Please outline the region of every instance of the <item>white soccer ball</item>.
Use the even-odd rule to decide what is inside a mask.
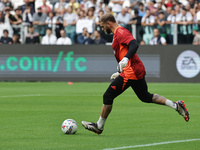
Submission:
[[[69,134],[75,134],[77,131],[78,127],[76,121],[72,119],[67,119],[62,123],[61,130],[64,132],[62,133]]]

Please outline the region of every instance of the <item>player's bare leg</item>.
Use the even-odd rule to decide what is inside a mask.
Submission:
[[[112,105],[107,105],[103,104],[101,112],[101,114],[98,121],[97,120],[97,125],[99,129],[103,130],[105,122],[112,109]]]
[[[166,98],[161,96],[157,94],[154,94],[152,99],[153,103],[164,105],[165,105],[165,104],[167,100]]]
[[[184,101],[180,100],[176,102],[174,102],[165,98],[166,97],[163,97],[157,94],[154,94],[152,100],[152,102],[157,104],[166,105],[172,108],[178,112],[179,114],[183,116],[187,123],[189,120],[189,113],[185,105]]]
[[[106,119],[110,113],[112,109],[112,105],[107,105],[103,104],[101,112],[101,117]]]

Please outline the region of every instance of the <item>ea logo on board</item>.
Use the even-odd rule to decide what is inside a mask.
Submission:
[[[200,71],[200,59],[199,55],[195,52],[191,50],[187,50],[183,52],[178,56],[176,63],[176,66],[178,71],[183,77],[188,78],[192,78],[198,75]]]

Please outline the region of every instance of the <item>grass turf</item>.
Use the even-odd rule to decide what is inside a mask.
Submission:
[[[199,108],[200,104],[200,84],[184,84],[162,83],[149,83],[149,91],[158,93],[174,101],[181,99],[185,101],[187,107],[190,113],[190,120],[187,124],[182,117],[175,111],[170,108],[153,104],[146,104],[141,102],[130,88],[117,98],[115,99],[113,109],[106,123],[104,131],[101,135],[97,135],[84,129],[81,125],[81,120],[96,122],[99,117],[102,104],[102,96],[109,83],[75,83],[71,86],[66,83],[56,83],[52,82],[48,83],[15,83],[0,83],[0,150],[7,150],[58,150],[62,149],[73,150],[88,150],[109,148],[136,145],[155,143],[170,141],[193,139],[200,138],[200,118],[198,117],[200,112]],[[137,148],[142,150],[146,149],[150,150],[161,149],[199,149],[200,145],[200,141],[193,141],[191,142],[177,143],[171,144]],[[78,124],[78,132],[74,135],[66,135],[61,132],[61,125],[64,120],[69,118],[75,119]]]

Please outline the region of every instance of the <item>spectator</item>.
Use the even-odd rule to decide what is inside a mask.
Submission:
[[[62,9],[57,12],[55,17],[53,18],[56,18],[56,30],[55,28],[56,33],[56,37],[59,38],[60,36],[60,30],[63,29],[64,17],[65,13],[65,9]]]
[[[194,8],[190,9],[190,12],[193,17],[193,24],[197,24],[198,20],[197,22],[197,14],[199,10],[200,7],[198,7],[198,4],[195,4]],[[199,4],[200,4],[200,3],[199,2]]]
[[[140,4],[140,0],[129,0],[130,4],[130,6],[126,6],[134,10],[138,10],[139,4]]]
[[[82,34],[77,37],[77,40],[78,44],[83,44],[87,45],[92,43],[90,36],[87,30],[87,28],[83,28],[83,30]]]
[[[43,36],[45,33],[46,26],[45,25],[45,21],[47,17],[48,16],[44,13],[42,13],[42,11],[40,7],[37,9],[37,14],[36,12],[33,16],[33,25],[35,25],[35,28],[36,32],[37,32],[41,35]]]
[[[129,22],[131,19],[131,15],[128,13],[127,12],[125,8],[122,8],[121,13],[118,14],[116,18],[117,21],[120,26],[127,28],[127,26]]]
[[[29,0],[29,4],[31,4],[33,8],[34,14],[35,12],[35,0]]]
[[[84,25],[85,19],[86,21],[85,16],[85,11],[83,10],[82,9],[78,15],[78,18],[76,24],[76,33],[77,35],[82,34],[83,28],[87,26]]]
[[[15,15],[13,15],[10,13],[10,9],[8,7],[6,10],[6,13],[9,17],[9,21],[11,25],[18,25],[22,23],[22,19],[21,10],[20,9],[16,9],[15,11]],[[20,27],[13,27],[14,34],[16,34],[20,35]]]
[[[192,8],[191,8],[189,3],[184,6],[184,7],[187,11],[188,9],[188,12],[192,13],[190,12],[194,9]]]
[[[28,28],[29,33],[26,35],[25,43],[28,44],[39,44],[40,43],[39,34],[40,33],[34,32],[34,28],[31,24]]]
[[[80,3],[80,8],[82,8],[82,10],[87,10],[87,6],[88,2],[87,0],[82,0]]]
[[[96,9],[95,7],[95,15],[98,15],[98,13],[101,9],[104,13],[105,10],[105,7],[104,0],[100,0],[100,1],[96,3],[97,7]]]
[[[9,1],[11,0],[3,0],[4,6],[4,10],[8,9],[12,11],[13,10],[13,6],[12,2]]]
[[[16,25],[22,23],[22,20],[18,18],[18,17],[17,15],[15,19],[15,16],[10,13],[10,8],[6,8],[5,13],[6,11],[6,15],[7,15],[9,19],[10,25]],[[20,28],[14,27],[13,28],[14,34],[19,34],[20,30]],[[19,20],[16,20],[17,19]]]
[[[197,23],[199,28],[200,28],[200,2],[199,5],[197,8],[197,12],[195,12],[196,18],[195,16],[196,21],[196,25]]]
[[[96,19],[96,17],[94,15],[94,9],[93,8],[89,8],[87,12],[87,16],[86,17],[87,19],[92,21],[94,23]]]
[[[14,23],[12,22],[14,17],[10,12],[11,11],[10,8],[6,8],[5,11],[5,12],[9,19],[10,24],[12,25]]]
[[[166,39],[165,38],[160,36],[159,30],[156,28],[153,30],[153,33],[154,37],[150,40],[149,44],[152,45],[166,45]]]
[[[70,0],[69,6],[71,6],[73,11],[73,13],[77,14],[76,13],[76,12],[79,7],[79,3],[77,2],[75,1],[77,0]]]
[[[94,39],[92,40],[92,44],[105,44],[106,42],[101,36],[99,31],[95,30],[94,33]]]
[[[70,6],[69,5],[68,10],[64,17],[64,21],[63,25],[65,28],[66,34],[67,32],[67,38],[68,36],[71,40],[73,44],[75,41],[75,37],[76,25],[75,27],[77,19],[77,15],[74,13],[73,12],[73,8],[74,7]]]
[[[124,0],[111,0],[111,1],[113,4],[112,10],[116,15],[121,12],[122,6],[124,2]]]
[[[91,1],[88,1],[86,2],[84,10],[87,12],[89,8],[95,7],[96,3],[96,0],[95,2],[90,0]]]
[[[45,25],[46,25],[50,28],[54,27],[52,26],[56,24],[57,18],[56,16],[55,18],[53,12],[50,12],[48,15],[48,16],[45,21]]]
[[[99,21],[100,17],[104,14],[104,11],[103,10],[99,10],[98,15],[95,19],[96,27],[100,27],[100,25]]]
[[[47,0],[43,0],[43,5],[41,7],[42,13],[50,14],[48,13],[52,12],[51,8],[46,4]]]
[[[0,24],[4,23],[5,17],[3,11],[0,11]]]
[[[54,8],[54,12],[58,12],[59,10],[63,9],[67,10],[68,6],[68,3],[65,2],[65,0],[60,0],[60,1],[56,3]]]
[[[191,8],[194,8],[195,4],[195,1],[197,0],[188,0],[189,3],[188,3]],[[198,2],[199,2],[199,1],[198,0]]]
[[[26,7],[26,8],[23,13],[22,16],[23,21],[23,25],[28,25],[32,24],[33,20],[33,17],[31,13],[31,7],[29,3]]]
[[[146,14],[142,19],[142,23],[141,23],[144,28],[144,32],[145,32],[143,35],[143,39],[147,45],[148,43],[149,45],[149,42],[153,36],[153,27],[155,23],[155,17],[152,15],[151,14],[149,9],[146,10]]]
[[[3,36],[1,37],[0,42],[2,44],[12,44],[13,42],[12,38],[9,37],[8,34],[9,33],[7,29],[6,28],[3,32]]]
[[[171,14],[172,8],[173,7],[168,7],[166,8],[166,12],[165,17],[167,21],[167,17]]]
[[[86,19],[88,23],[87,24],[87,28],[89,33],[92,34],[94,31],[96,17],[94,15],[94,9],[93,8],[89,8],[87,14]]]
[[[57,40],[56,36],[53,34],[52,33],[52,29],[51,28],[47,28],[46,30],[46,34],[42,39],[42,40],[41,44],[44,45],[55,45]]]
[[[111,0],[104,0],[105,5],[108,5],[110,1]]]
[[[135,16],[130,20],[128,24],[132,25],[131,24],[137,25],[136,26],[136,36],[137,38],[136,39],[138,43],[141,41],[144,33],[143,28],[141,25],[141,21],[142,17],[138,15],[140,14],[137,12],[139,11],[135,10]],[[131,30],[132,32],[132,27]]]
[[[156,1],[154,0],[149,0],[151,1],[147,2],[148,9],[149,9],[151,14],[154,16],[156,16],[157,8],[156,10],[155,5]]]
[[[181,44],[192,44],[193,37],[192,32],[192,24],[191,26],[193,19],[191,13],[189,12],[184,8],[182,9],[182,13],[176,16],[176,22],[178,25],[178,43]]]
[[[13,39],[13,44],[21,44],[19,35],[15,34],[16,35],[13,35],[12,41]]]
[[[167,17],[167,21],[166,22],[168,26],[168,29],[167,38],[169,42],[167,43],[172,44],[173,44],[173,40],[174,30],[174,25],[176,22],[176,11],[173,9],[172,8],[171,14]],[[168,8],[170,8],[169,6]]]
[[[8,30],[9,36],[10,37],[14,36],[13,35],[13,30],[10,24],[9,19],[8,13],[7,12],[5,16],[2,11],[1,13],[0,11],[0,37],[3,36],[3,32],[5,29]]]
[[[20,8],[22,12],[23,15],[24,11],[30,7],[30,12],[32,16],[35,12],[33,4],[29,3],[29,0],[24,0],[24,2],[25,4],[21,6],[20,7]]]
[[[96,18],[96,26],[95,30],[99,31],[101,37],[107,41],[108,42],[112,42],[113,38],[113,34],[109,34],[109,35],[104,32],[100,26],[99,20],[100,18],[104,13],[104,11],[102,10],[100,10],[97,17]]]
[[[58,38],[57,43],[57,45],[72,45],[72,42],[70,38],[66,37],[66,33],[64,29],[60,30],[60,34],[61,36],[62,37]]]
[[[5,9],[3,2],[0,1],[0,11],[4,11],[4,7]]]
[[[138,8],[139,15],[140,17],[144,17],[146,13],[145,8],[144,10],[144,5],[141,1],[139,4],[139,10]]]
[[[13,18],[11,18],[9,17],[12,22],[11,24],[15,24],[18,25],[22,23],[23,22],[22,19],[22,13],[20,9],[18,8],[16,8],[15,11],[15,15],[13,15]]]
[[[195,35],[193,41],[193,45],[200,45],[200,37],[199,30],[198,26],[194,26],[193,29],[193,34]]]
[[[167,0],[167,2],[165,3],[166,0],[162,0],[162,4],[164,4],[166,8],[170,7],[173,8],[173,6],[172,1],[174,0]]]
[[[176,14],[177,15],[181,13],[181,8],[179,4],[175,5],[175,9],[174,7]]]
[[[145,41],[141,40],[140,43],[140,45],[146,45]]]
[[[167,12],[163,8],[162,2],[158,2],[156,3],[156,13],[155,13],[155,16],[159,16],[159,13],[162,12],[164,13],[164,16],[167,16]],[[165,18],[166,18],[166,17]]]
[[[106,6],[105,9],[105,13],[109,13],[113,15],[115,14],[112,12],[112,7],[108,6]],[[116,14],[115,15],[116,17]]]
[[[93,9],[93,13],[95,17],[98,15],[99,10],[105,10],[105,4],[104,6],[102,0],[98,0],[98,3],[97,0],[92,0],[87,2],[90,2],[87,9],[88,12],[88,9]]]
[[[161,36],[165,38],[166,38],[166,21],[165,17],[164,12],[160,11],[162,12],[159,12],[158,17],[156,17],[157,25],[157,29],[158,27]]]

